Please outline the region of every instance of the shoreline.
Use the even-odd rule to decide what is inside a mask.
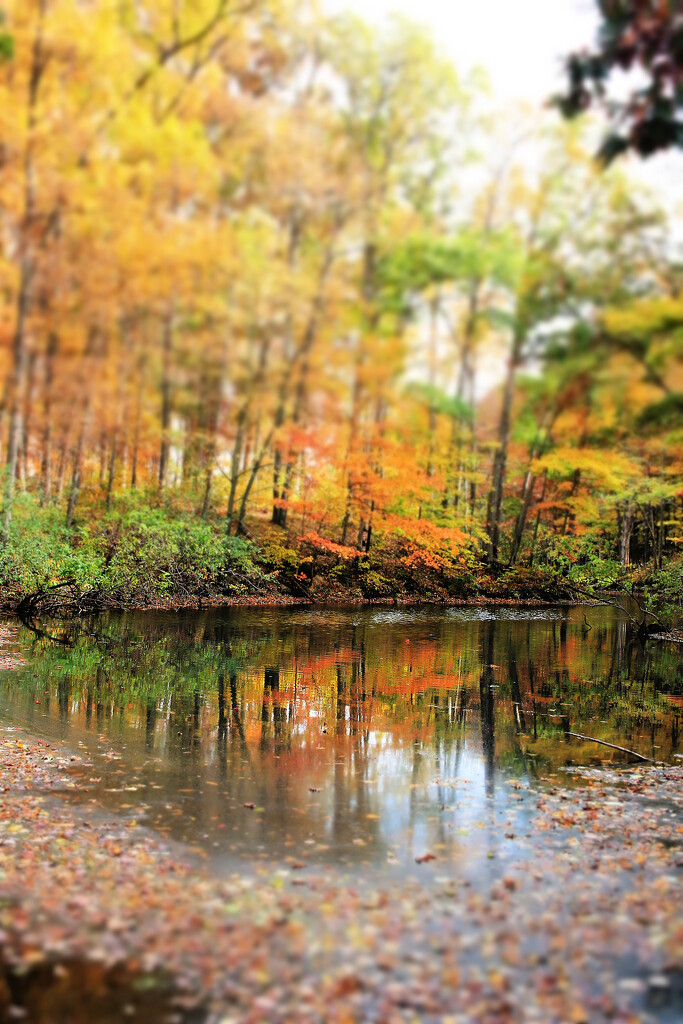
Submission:
[[[489,607],[505,607],[548,608],[564,606],[569,607],[595,607],[605,605],[605,597],[620,597],[628,600],[630,596],[617,592],[604,592],[601,596],[572,598],[559,595],[553,598],[542,598],[535,596],[518,597],[476,596],[444,598],[395,597],[363,598],[352,597],[344,598],[317,599],[275,594],[265,596],[234,595],[192,596],[185,598],[162,598],[154,602],[113,602],[95,612],[83,611],[82,615],[112,612],[175,611],[227,608],[286,608],[341,608],[388,607],[412,608]],[[0,599],[0,613],[20,616],[18,609],[20,602],[7,602]]]

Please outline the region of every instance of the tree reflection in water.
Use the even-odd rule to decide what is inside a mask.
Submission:
[[[128,810],[170,836],[199,845],[227,867],[248,855],[249,861],[294,859],[366,870],[405,866],[426,849],[449,851],[449,860],[469,862],[497,842],[504,825],[521,834],[529,825],[523,791],[572,763],[623,763],[623,755],[569,736],[577,731],[666,761],[678,750],[682,701],[679,652],[664,644],[639,645],[614,608],[397,610],[285,608],[113,616],[73,628],[69,647],[20,629],[19,641],[28,664],[0,678],[0,699],[5,720],[85,749],[96,766],[78,771],[85,795]],[[520,793],[504,783],[518,779]]]

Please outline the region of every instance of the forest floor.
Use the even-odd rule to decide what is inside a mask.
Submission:
[[[351,1022],[448,1021],[463,1024],[631,1024],[648,1021],[671,1024],[683,1018],[683,766],[645,766],[619,770],[587,769],[560,785],[533,792],[511,779],[516,798],[535,802],[533,830],[526,839],[528,856],[499,854],[488,862],[481,882],[459,883],[441,875],[446,866],[428,850],[420,860],[425,880],[378,886],[376,879],[348,881],[297,862],[259,875],[213,878],[189,851],[173,847],[131,819],[113,818],[95,804],[74,804],[59,794],[76,788],[88,760],[80,754],[7,727],[0,731],[0,1021],[28,1020],[34,1024],[112,1024],[116,1022],[230,1024],[293,1022]]]

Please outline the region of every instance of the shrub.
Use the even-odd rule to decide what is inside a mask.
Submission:
[[[155,594],[162,595],[200,593],[208,588],[220,573],[225,562],[225,550],[222,538],[212,527],[205,523],[189,517],[170,518],[163,509],[143,509],[135,508],[122,517],[104,576],[105,584],[126,598],[137,596],[150,598]],[[111,534],[105,540],[111,546]]]
[[[41,507],[33,495],[18,495],[15,499],[9,537],[6,543],[0,545],[0,583],[7,596],[18,598],[27,593],[35,592],[61,581],[73,579],[83,590],[95,585],[101,576],[104,560],[99,552],[88,545],[74,546],[64,525],[63,511],[53,506]]]
[[[297,550],[288,546],[285,542],[288,538],[279,530],[268,530],[259,540],[259,561],[273,573],[292,572],[298,572],[300,556]]]
[[[642,591],[648,608],[656,611],[660,618],[669,625],[678,626],[683,623],[683,555],[668,561],[662,569],[652,571],[642,587]]]
[[[370,598],[390,596],[394,594],[396,587],[394,583],[375,568],[369,559],[359,559],[357,565],[357,571],[359,584],[364,597]]]

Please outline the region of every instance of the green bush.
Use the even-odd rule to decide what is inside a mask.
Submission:
[[[642,591],[648,608],[656,612],[667,625],[680,626],[683,622],[683,555],[668,561],[662,569],[651,571],[642,585]]]
[[[256,551],[255,546],[252,542],[242,537],[226,537],[224,541],[224,551],[225,561],[223,573],[225,577],[224,589],[234,594],[243,594],[251,592],[253,588],[263,577],[261,570],[255,564]]]
[[[243,538],[225,538],[223,521],[212,523],[199,520],[194,512],[174,505],[170,499],[160,504],[158,494],[130,493],[118,497],[109,512],[95,509],[83,510],[74,530],[66,530],[64,509],[52,504],[42,509],[34,495],[18,495],[15,501],[9,539],[0,546],[0,584],[5,602],[15,603],[24,596],[61,582],[73,581],[82,591],[102,587],[123,601],[153,601],[158,597],[208,596],[212,593],[252,593],[264,576],[258,565],[255,544]],[[264,554],[270,569],[297,568],[298,554],[279,540],[269,543]]]
[[[580,585],[590,591],[604,591],[616,588],[620,589],[624,588],[628,589],[628,576],[618,560],[607,558],[602,558],[597,554],[593,554],[580,564],[572,566],[568,574],[570,581]]]
[[[74,546],[64,524],[64,513],[52,505],[42,509],[33,495],[18,495],[15,500],[8,541],[0,546],[0,585],[6,593],[19,597],[65,580],[73,580],[84,590],[96,584],[102,572],[104,560],[99,552],[88,545]]]
[[[363,596],[367,598],[372,598],[392,596],[396,589],[395,585],[373,565],[369,559],[359,559],[357,565],[358,580]]]
[[[259,541],[259,561],[273,573],[292,572],[298,572],[300,558],[299,551],[286,545],[287,536],[279,530],[268,530]]]
[[[100,543],[109,547],[108,562],[103,578],[105,585],[127,598],[135,596],[150,597],[154,594],[167,595],[183,595],[200,593],[208,588],[220,574],[225,563],[226,554],[222,536],[208,524],[186,516],[170,518],[164,509],[133,508],[120,520],[112,543],[111,531],[101,531]]]

